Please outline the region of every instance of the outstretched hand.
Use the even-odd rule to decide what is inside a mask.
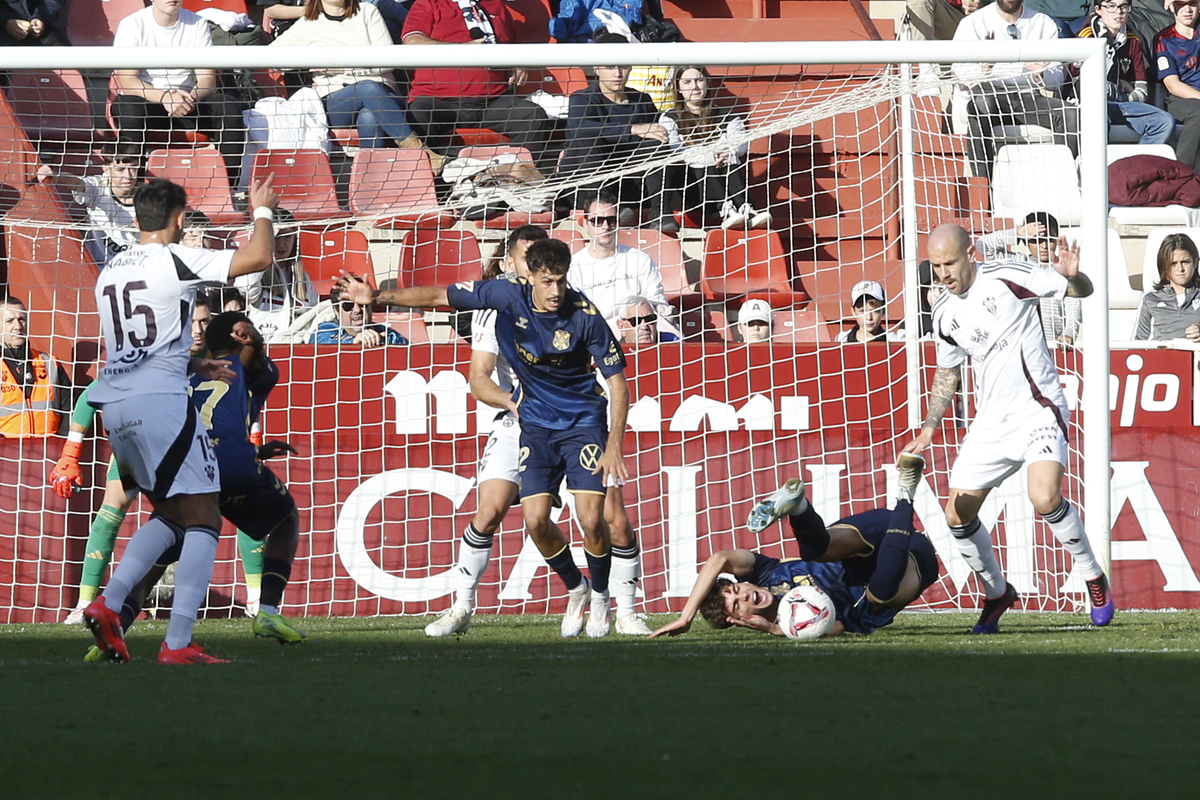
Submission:
[[[335,283],[341,298],[362,305],[369,305],[373,304],[375,297],[374,289],[363,279],[352,273],[342,270],[340,276]]]
[[[691,622],[682,618],[677,618],[671,622],[657,629],[651,634],[650,638],[655,638],[661,636],[675,636],[683,634],[690,630]]]
[[[921,433],[917,436],[903,448],[901,452],[909,452],[917,454],[928,448],[932,441],[932,434],[926,429],[922,429]]]
[[[192,372],[207,380],[219,380],[231,385],[238,375],[231,369],[231,362],[227,360],[219,360],[200,358],[192,358]]]
[[[281,456],[289,453],[293,455],[299,455],[299,451],[287,442],[280,440],[271,440],[258,447],[257,454],[258,460],[262,461]]]
[[[1079,273],[1080,251],[1078,242],[1069,244],[1065,236],[1060,236],[1057,248],[1057,259],[1056,268],[1058,272],[1068,279],[1076,277]]]

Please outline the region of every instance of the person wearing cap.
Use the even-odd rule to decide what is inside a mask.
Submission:
[[[750,299],[743,304],[738,313],[737,330],[741,337],[742,341],[748,343],[769,341],[773,332],[773,325],[772,308],[765,300],[757,299]]]
[[[881,284],[877,281],[865,280],[855,284],[851,291],[851,311],[855,322],[854,326],[838,335],[835,340],[842,343],[862,343],[903,341],[902,332],[885,330],[883,325],[885,317],[886,295]]]
[[[1057,219],[1047,211],[1030,212],[1018,228],[997,230],[980,238],[975,246],[984,263],[1011,259],[1026,260],[1043,269],[1054,270],[1060,249],[1065,247],[1065,239],[1061,238]],[[1041,318],[1046,341],[1071,345],[1078,336],[1082,317],[1082,300],[1075,297],[1045,297],[1040,300]]]
[[[620,309],[616,324],[623,343],[637,347],[662,342],[678,342],[680,337],[668,330],[661,330],[658,326],[659,317],[647,298],[635,295],[626,299]]]

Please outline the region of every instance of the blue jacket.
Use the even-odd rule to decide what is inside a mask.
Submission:
[[[354,335],[344,331],[336,321],[328,321],[320,323],[310,340],[310,344],[354,344]],[[386,339],[384,343],[388,345],[407,344],[407,340],[398,332],[379,324],[372,324],[371,328],[381,333],[386,333]]]
[[[558,15],[550,20],[548,24],[550,34],[560,42],[584,43],[589,41],[594,30],[605,24],[592,13],[597,9],[612,11],[624,19],[634,33],[642,24],[641,12],[642,4],[641,0],[563,0],[559,8]]]

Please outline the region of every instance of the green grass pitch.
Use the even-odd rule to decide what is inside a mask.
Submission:
[[[1083,614],[1008,614],[999,637],[963,636],[973,618],[962,614],[907,614],[874,635],[798,644],[737,629],[714,633],[702,621],[686,636],[665,641],[557,639],[558,618],[483,616],[465,637],[433,641],[423,636],[424,618],[305,620],[311,641],[289,648],[251,637],[248,620],[202,622],[195,637],[212,652],[234,660],[229,667],[159,667],[153,660],[165,623],[138,624],[129,639],[134,663],[88,665],[80,660],[92,638],[84,629],[53,625],[0,625],[0,791],[5,798],[279,797],[332,798],[830,798],[1179,798],[1200,796],[1200,612],[1121,613],[1107,630],[1091,629]]]

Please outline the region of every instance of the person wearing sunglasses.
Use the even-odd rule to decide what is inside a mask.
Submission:
[[[659,330],[658,325],[659,317],[647,299],[639,296],[630,296],[621,307],[617,322],[618,331],[624,344],[643,346],[663,342],[679,341],[679,336],[667,330]]]
[[[672,332],[677,333],[671,322],[674,310],[667,299],[660,271],[652,258],[643,251],[618,242],[619,219],[616,193],[609,187],[586,198],[583,223],[588,239],[587,247],[572,255],[568,281],[572,287],[585,294],[596,306],[615,334],[619,337],[618,317],[622,305],[630,295],[645,297]]]
[[[406,344],[407,340],[398,332],[384,325],[372,323],[371,317],[372,313],[370,305],[359,304],[343,297],[335,286],[330,296],[332,305],[336,318],[320,323],[310,339],[310,344],[353,344],[371,347],[384,344],[391,345]]]
[[[1065,66],[1057,62],[993,64],[955,64],[953,69],[957,77],[970,87],[967,104],[969,162],[974,176],[991,178],[997,146],[994,136],[994,128],[1009,125],[1036,125],[1051,129],[1055,134],[1055,143],[1066,143],[1074,155],[1078,155],[1078,110],[1061,99],[1059,88],[1069,76]],[[997,0],[965,18],[958,27],[953,40],[962,42],[992,40],[1046,40],[1059,38],[1059,27],[1052,17],[1026,7],[1022,0]]]
[[[1195,35],[1200,19],[1200,0],[1170,0],[1165,7],[1174,15],[1174,25],[1159,32],[1153,40],[1158,75],[1168,93],[1165,99],[1166,110],[1173,116],[1179,126],[1179,136],[1175,147],[1177,161],[1194,170],[1200,167],[1200,39]]]
[[[1146,102],[1149,95],[1145,50],[1139,38],[1128,28],[1127,23],[1132,8],[1130,0],[1104,0],[1095,4],[1095,11],[1079,34],[1080,38],[1103,38],[1106,42],[1108,113],[1110,126],[1125,124],[1139,133],[1139,144],[1160,144],[1168,142],[1175,128],[1175,121],[1171,114]]]

